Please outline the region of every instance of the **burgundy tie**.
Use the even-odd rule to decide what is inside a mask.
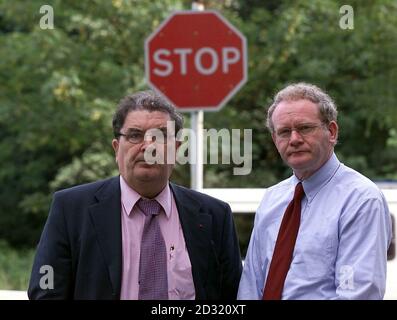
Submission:
[[[141,199],[140,199],[137,204],[146,217],[142,236],[140,253],[139,276],[139,287],[138,300],[168,300],[167,257],[165,242],[163,238],[157,216],[160,212],[160,204],[155,200]]]
[[[301,201],[304,194],[302,183],[300,181],[295,188],[294,197],[288,206],[284,214],[278,234],[268,274],[265,285],[263,296],[263,300],[280,300],[282,295],[285,279],[289,270],[300,223],[301,207]]]

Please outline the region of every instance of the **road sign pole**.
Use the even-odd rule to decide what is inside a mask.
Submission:
[[[195,111],[191,113],[191,128],[195,135],[195,139],[190,139],[190,143],[191,141],[195,145],[191,145],[190,150],[196,150],[191,155],[191,162],[190,166],[191,176],[191,188],[195,190],[201,190],[203,187],[203,159],[204,155],[203,148],[204,141],[203,136],[203,131],[204,111]]]
[[[195,146],[192,146],[195,151],[194,155],[196,159],[190,159],[194,161],[190,163],[191,181],[191,188],[195,190],[201,190],[203,187],[203,158],[204,154],[203,149],[203,130],[204,116],[204,112],[200,110],[191,112],[191,128],[196,135],[196,139],[192,139],[189,141],[194,141]],[[204,5],[194,1],[192,3],[192,11],[204,11]]]
[[[204,151],[203,152],[204,144],[203,130],[204,126],[204,112],[200,110],[201,111],[194,111],[190,113],[190,119],[192,131],[196,133],[196,139],[194,148],[196,151],[194,154],[195,158],[193,162],[190,163],[190,187],[195,190],[199,190],[203,189],[204,171],[203,165],[203,161]],[[192,5],[192,11],[203,11],[205,5],[193,0]]]

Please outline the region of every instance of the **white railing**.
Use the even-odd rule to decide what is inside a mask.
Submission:
[[[199,191],[224,201],[228,203],[231,207],[233,213],[246,213],[251,214],[255,213],[264,194],[266,190],[265,188],[206,188]],[[385,197],[388,203],[390,212],[397,214],[397,184],[390,185],[390,187],[385,187],[388,185],[380,184],[381,190]]]
[[[3,290],[0,290],[0,300],[26,300],[28,299],[27,292],[25,291],[4,290]]]

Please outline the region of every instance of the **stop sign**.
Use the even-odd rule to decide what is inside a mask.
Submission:
[[[167,18],[145,41],[145,69],[147,81],[152,88],[159,91],[166,97],[181,111],[188,111],[199,110],[212,111],[219,110],[239,89],[245,82],[247,78],[247,64],[246,41],[244,36],[224,18],[218,13],[214,11],[178,11]]]

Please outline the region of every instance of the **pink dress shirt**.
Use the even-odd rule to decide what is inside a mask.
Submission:
[[[193,300],[195,297],[195,293],[190,261],[174,197],[168,184],[155,199],[160,203],[162,210],[159,216],[159,222],[166,246],[167,252],[168,296],[170,300]],[[122,230],[122,278],[120,299],[125,300],[138,300],[138,282],[141,238],[145,219],[144,215],[141,211],[135,204],[141,197],[137,192],[130,188],[120,175],[121,198],[122,210],[121,214]]]

